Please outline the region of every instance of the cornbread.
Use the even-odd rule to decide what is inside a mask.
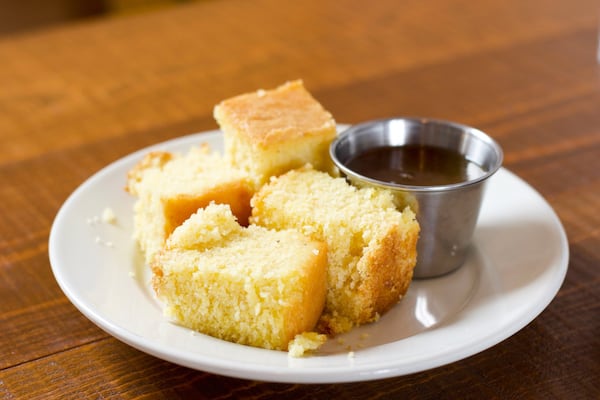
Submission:
[[[350,185],[342,178],[335,178],[306,166],[273,179],[256,193],[252,200],[252,210],[251,223],[274,229],[295,229],[316,240],[326,241],[328,249],[328,290],[325,311],[319,323],[319,331],[327,333],[341,333],[349,330],[354,326],[377,320],[379,316],[399,301],[408,289],[416,261],[416,246],[419,229],[414,213],[407,207],[402,213],[395,207],[393,195],[384,189],[365,188],[359,189]]]
[[[313,240],[293,230],[276,231],[257,226],[242,227],[236,221],[228,205],[218,205],[213,203],[195,213],[173,232],[167,241],[165,247],[155,258],[152,265],[153,273],[153,285],[158,297],[165,305],[165,313],[181,325],[218,338],[237,343],[270,349],[287,350],[290,342],[297,336],[313,330],[323,308],[326,294],[326,275],[327,251],[324,242]]]
[[[288,354],[292,357],[301,357],[310,352],[316,350],[326,342],[327,336],[323,334],[319,334],[316,332],[304,332],[304,333],[296,335],[294,339],[289,343],[288,348]]]
[[[102,221],[109,224],[116,224],[117,220],[116,216],[114,212],[111,208],[108,207],[103,210],[101,217]]]
[[[223,101],[214,107],[214,116],[224,134],[225,155],[233,165],[249,172],[258,186],[267,182],[269,177],[279,175],[291,169],[300,167],[307,163],[312,164],[316,169],[330,172],[334,170],[328,151],[329,146],[336,134],[336,126],[333,118],[305,88],[301,79],[284,84],[272,90],[262,90],[233,97]]]
[[[169,234],[199,208],[213,202],[229,204],[240,223],[246,224],[250,211],[250,199],[254,191],[252,183],[246,173],[230,166],[219,153],[211,152],[207,145],[191,148],[187,154],[182,155],[165,152],[153,152],[148,154],[129,172],[126,190],[137,197],[134,209],[134,236],[145,255],[146,262],[150,263],[153,257],[162,247]]]
[[[206,146],[194,147],[185,155],[162,152],[151,152],[129,172],[126,190],[138,197],[134,209],[134,234],[152,271],[152,284],[167,316],[180,325],[227,341],[269,349],[287,350],[290,356],[299,357],[320,347],[330,334],[344,333],[355,326],[374,321],[403,297],[409,286],[416,261],[416,248],[419,226],[411,209],[399,210],[397,200],[386,190],[351,186],[343,178],[335,178],[335,169],[329,155],[329,145],[336,135],[335,121],[304,87],[302,81],[291,81],[271,90],[260,90],[227,99],[215,106],[214,115],[223,132],[224,155],[214,153]]]

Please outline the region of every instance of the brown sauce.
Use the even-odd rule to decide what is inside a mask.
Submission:
[[[432,186],[453,184],[476,178],[485,172],[476,164],[469,161],[459,153],[444,148],[425,145],[410,145],[377,147],[356,155],[346,164],[348,168],[364,176],[382,181],[413,186]]]

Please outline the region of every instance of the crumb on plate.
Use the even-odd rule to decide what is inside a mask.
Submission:
[[[294,357],[301,357],[307,354],[316,350],[324,344],[327,340],[327,336],[323,334],[319,334],[315,332],[305,332],[295,336],[295,338],[289,343],[288,348],[288,352],[289,356]]]

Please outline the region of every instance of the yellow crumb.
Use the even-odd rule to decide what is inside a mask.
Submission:
[[[118,221],[114,212],[111,208],[108,207],[103,210],[102,217],[101,217],[103,222],[111,224],[114,224]]]
[[[311,352],[313,352],[323,345],[327,341],[327,336],[323,334],[319,334],[315,332],[305,332],[295,336],[293,340],[289,342],[288,348],[288,352],[289,356],[294,357],[301,357]]]

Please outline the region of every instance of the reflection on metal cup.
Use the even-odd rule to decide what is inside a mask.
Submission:
[[[501,167],[503,155],[500,146],[484,132],[468,126],[446,121],[422,118],[403,118],[399,117],[368,122],[353,126],[341,133],[331,145],[330,153],[333,160],[343,175],[355,185],[383,187],[393,192],[400,207],[410,206],[415,212],[421,227],[421,233],[417,248],[417,264],[414,271],[415,278],[431,278],[451,272],[462,265],[466,257],[477,221],[486,182]],[[403,157],[407,159],[411,152],[421,152],[430,148],[459,156],[465,162],[462,174],[454,176],[453,164],[434,162],[434,158],[420,156],[415,158],[421,172],[436,166],[453,180],[422,184],[403,179],[412,177],[414,170],[407,170],[407,165],[400,162]],[[367,161],[367,169],[356,168],[355,159],[361,155],[388,149],[388,153],[377,153]],[[393,170],[391,175],[389,169],[383,175],[373,166],[381,164],[383,158],[381,154],[388,154]],[[404,154],[391,153],[403,148]]]

